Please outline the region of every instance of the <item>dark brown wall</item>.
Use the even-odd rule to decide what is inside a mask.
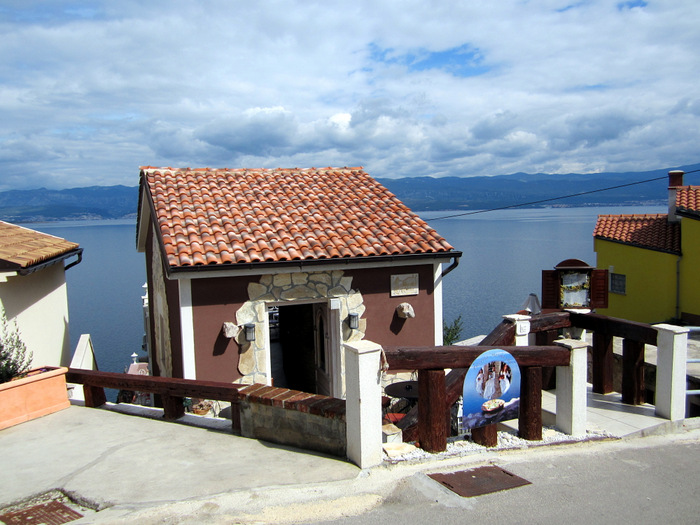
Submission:
[[[433,345],[435,337],[434,328],[433,265],[344,271],[345,275],[353,278],[352,287],[363,295],[366,310],[362,317],[368,321],[365,339],[385,345],[428,346]],[[192,279],[192,294],[195,352],[195,363],[198,379],[231,382],[241,377],[238,371],[239,345],[233,340],[223,337],[222,326],[225,321],[236,322],[236,312],[248,299],[247,286],[250,281],[259,282],[259,276],[243,277]],[[419,273],[419,294],[414,296],[390,297],[391,274]],[[417,318],[402,320],[395,314],[396,307],[403,302],[409,302],[413,307]],[[181,368],[180,339],[172,344]],[[179,318],[177,325],[179,331]]]
[[[236,322],[236,313],[247,299],[247,285],[251,278],[208,278],[208,279],[192,279],[192,295],[195,347],[196,351],[195,362],[198,378],[214,381],[231,382],[241,377],[238,371],[239,347],[235,340],[225,338],[222,333],[223,322]],[[260,277],[256,276],[252,280],[258,281]]]
[[[433,345],[435,340],[435,329],[433,270],[431,265],[346,271],[346,275],[353,276],[352,287],[362,294],[366,310],[362,317],[367,320],[367,329],[365,339],[387,346],[405,345],[414,346]],[[391,275],[404,274],[419,273],[419,294],[414,296],[391,297]],[[396,314],[396,307],[403,302],[409,303],[414,309],[416,317],[412,319],[400,319]]]

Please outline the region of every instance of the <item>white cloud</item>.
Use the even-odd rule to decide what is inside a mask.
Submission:
[[[697,137],[700,131],[700,54],[700,4],[692,0],[674,2],[591,0],[585,2],[505,0],[497,3],[404,1],[276,2],[96,1],[83,8],[64,0],[47,3],[27,0],[3,2],[0,12],[0,166],[4,174],[0,188],[67,187],[94,184],[136,184],[138,165],[249,167],[363,165],[374,177],[493,175],[518,171],[551,172],[652,169],[697,162]]]

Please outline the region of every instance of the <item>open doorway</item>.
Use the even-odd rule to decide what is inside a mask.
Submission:
[[[328,305],[324,303],[308,303],[306,304],[287,304],[268,308],[270,332],[270,354],[272,381],[275,386],[325,395],[331,395],[332,373],[327,313]]]

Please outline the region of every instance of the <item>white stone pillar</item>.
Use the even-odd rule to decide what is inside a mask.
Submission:
[[[382,463],[382,422],[381,399],[381,375],[380,364],[381,346],[370,341],[363,340],[345,343],[346,399],[346,423],[347,457],[361,468],[366,468]]]
[[[556,340],[555,344],[568,348],[571,352],[570,363],[568,367],[560,366],[556,367],[556,427],[563,432],[577,437],[586,435],[587,385],[587,352],[588,344],[584,341],[573,339]]]
[[[658,324],[653,326],[657,331],[657,360],[655,401],[656,409],[656,415],[675,421],[685,418],[686,402],[686,381],[688,328],[665,324]]]
[[[515,346],[527,346],[531,343],[529,342],[530,326],[530,316],[521,314],[510,314],[502,316],[515,324]]]

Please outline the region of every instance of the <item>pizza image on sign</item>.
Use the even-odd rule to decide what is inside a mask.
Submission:
[[[493,399],[486,402],[482,404],[482,412],[487,413],[493,413],[500,410],[505,407],[505,402],[501,399]]]

